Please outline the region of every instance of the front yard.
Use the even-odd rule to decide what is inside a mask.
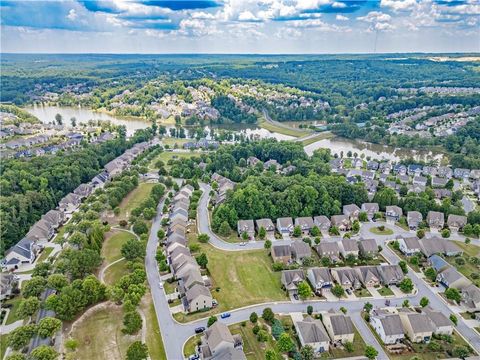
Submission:
[[[362,288],[354,291],[355,296],[360,297],[370,297],[372,296],[370,292],[366,289]]]
[[[389,288],[387,287],[383,287],[379,289],[378,288],[378,292],[383,296],[387,296],[394,295],[393,291]]]

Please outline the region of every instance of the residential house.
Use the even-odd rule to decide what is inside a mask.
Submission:
[[[184,299],[184,306],[187,312],[193,312],[211,308],[213,304],[213,299],[208,288],[205,286],[200,284],[196,284],[186,291],[185,296],[181,299]]]
[[[297,263],[301,264],[304,258],[310,258],[312,254],[311,252],[311,248],[309,244],[301,240],[296,240],[291,243],[291,251],[293,258]]]
[[[407,167],[405,165],[399,164],[395,164],[393,168],[393,172],[398,175],[406,175],[407,173]]]
[[[378,203],[363,203],[361,207],[361,211],[366,213],[367,215],[368,220],[372,220],[377,212],[379,212],[379,207]]]
[[[444,270],[437,274],[437,281],[443,285],[448,288],[454,288],[460,290],[469,286],[473,283],[469,280],[459,272],[455,268],[450,266],[444,269]]]
[[[403,210],[399,207],[395,205],[391,206],[386,206],[386,210],[385,214],[387,222],[388,223],[394,223],[398,221],[403,214]]]
[[[284,175],[289,175],[295,172],[297,168],[293,165],[290,165],[282,169],[281,173]]]
[[[82,199],[87,197],[93,192],[93,188],[91,185],[87,184],[81,184],[72,192],[77,195]]]
[[[453,176],[458,179],[463,179],[467,180],[469,178],[470,174],[470,170],[469,169],[459,168],[455,168],[453,172]]]
[[[297,285],[306,279],[304,272],[300,269],[295,269],[297,270],[286,270],[282,271],[281,276],[281,280],[282,284],[285,289],[290,295],[297,294],[298,290]]]
[[[368,161],[367,164],[367,169],[369,170],[376,171],[379,167],[379,163],[376,161]]]
[[[350,317],[342,313],[335,313],[332,309],[329,312],[322,314],[322,321],[333,344],[334,343],[341,343],[345,344],[347,342],[353,343],[355,330],[353,323]]]
[[[352,167],[359,169],[363,167],[363,160],[359,158],[354,158],[351,163],[352,165]]]
[[[422,170],[422,174],[426,176],[428,176],[435,177],[437,174],[437,168],[432,166],[424,166]]]
[[[401,184],[408,184],[410,180],[410,177],[407,175],[397,175],[397,179],[399,180]]]
[[[347,216],[352,223],[354,220],[358,220],[358,217],[360,212],[360,208],[355,204],[350,204],[348,205],[344,205],[343,208],[343,215]]]
[[[428,178],[421,176],[418,175],[414,177],[412,182],[414,185],[418,185],[424,187],[425,187],[427,183],[427,179]]]
[[[442,212],[430,211],[429,210],[426,220],[431,230],[437,230],[437,231],[442,229],[444,225],[444,215]]]
[[[9,299],[14,296],[15,291],[18,287],[18,276],[12,273],[1,273],[0,276],[0,301],[6,300]]]
[[[433,188],[444,188],[446,185],[448,181],[448,179],[435,176],[433,177],[432,178],[431,183]]]
[[[312,217],[300,217],[295,219],[295,227],[299,226],[301,230],[304,235],[308,235],[311,229],[313,228],[314,224]]]
[[[290,245],[273,245],[271,248],[271,255],[274,262],[279,262],[285,264],[285,265],[289,263],[291,259],[291,249]]]
[[[423,219],[423,217],[421,213],[417,211],[408,211],[407,216],[407,222],[410,230],[417,230],[419,225]]]
[[[361,256],[366,257],[374,257],[378,255],[378,247],[376,242],[375,239],[362,239],[358,241],[358,246]]]
[[[53,237],[55,233],[55,229],[52,223],[51,223],[44,218],[42,218],[32,226],[29,231],[25,236],[25,238],[32,240],[36,242],[44,242],[48,241]]]
[[[200,268],[195,268],[197,269],[192,269],[187,272],[181,280],[181,286],[183,294],[187,294],[185,293],[194,286],[198,284],[198,285],[205,286],[205,282],[200,272]]]
[[[329,219],[325,216],[321,215],[323,216],[316,216],[313,218],[314,224],[314,225],[318,227],[322,233],[328,233],[329,229],[330,229],[331,223]]]
[[[342,267],[340,268],[332,268],[331,270],[332,278],[340,285],[345,289],[359,289],[361,286],[361,282],[355,270],[349,267]]]
[[[406,236],[398,239],[399,247],[400,251],[407,256],[411,256],[421,252],[421,248],[420,243],[418,237],[414,236]]]
[[[439,167],[437,173],[438,176],[449,179],[452,178],[453,174],[453,170],[451,168],[447,167]]]
[[[242,345],[243,345],[241,335],[232,335],[227,325],[219,321],[217,321],[206,330],[204,335],[201,340],[202,345],[200,347],[200,356],[201,360],[246,360],[246,356],[243,352]]]
[[[454,329],[454,325],[450,319],[444,314],[441,311],[432,309],[431,307],[426,307],[421,311],[426,314],[433,324],[434,328],[433,333],[436,335],[452,335]]]
[[[382,173],[387,175],[391,173],[392,169],[392,165],[388,162],[383,162],[379,164],[379,171]]]
[[[470,311],[474,310],[475,311],[479,311],[480,309],[480,289],[476,286],[472,284],[461,290],[462,295],[462,299],[461,301],[462,305],[466,306]]]
[[[276,168],[274,169],[276,170],[282,167],[280,165],[276,160],[272,159],[271,159],[264,162],[264,169],[268,170],[272,167]]]
[[[463,229],[463,228],[467,223],[467,217],[465,216],[451,214],[448,216],[447,223],[449,229],[456,232]]]
[[[314,248],[315,250],[321,258],[325,257],[329,258],[332,262],[336,262],[339,261],[340,257],[340,249],[337,243],[338,242],[321,242],[321,243],[315,246]]]
[[[253,156],[247,158],[247,165],[250,166],[254,166],[261,161],[257,158]]]
[[[457,245],[450,241],[437,237],[431,238],[424,238],[419,240],[422,254],[423,253],[427,258],[434,254],[442,254],[446,256],[453,256],[461,254],[462,250]]]
[[[351,255],[355,256],[353,257],[358,257],[359,253],[359,248],[356,240],[345,238],[341,240],[342,246],[342,255],[345,259],[346,258]]]
[[[330,340],[326,330],[324,326],[320,320],[314,320],[312,317],[308,316],[302,321],[298,321],[294,323],[295,328],[302,347],[308,345],[314,349],[314,353],[321,353],[329,351],[329,344]]]
[[[386,311],[380,310],[374,310],[370,317],[370,323],[384,344],[389,345],[394,344],[404,339],[405,337],[401,320],[399,314],[390,313]]]
[[[399,265],[378,265],[377,268],[381,278],[383,285],[391,286],[392,285],[397,285],[404,279],[404,275],[402,270]]]
[[[351,227],[351,223],[347,215],[333,215],[331,218],[331,225],[336,227],[340,231],[348,231]]]
[[[354,268],[357,274],[357,276],[361,283],[366,287],[372,287],[381,285],[382,281],[382,279],[379,272],[377,267],[375,266],[359,266]]]
[[[243,235],[245,232],[248,236],[248,240],[253,240],[255,235],[255,231],[254,222],[253,220],[239,220],[237,223],[237,231],[239,236],[243,238]]]
[[[329,291],[333,285],[333,281],[332,277],[328,268],[324,267],[315,267],[307,269],[307,276],[311,285],[312,285],[314,292],[318,295],[322,295],[324,291]]]
[[[429,257],[428,258],[428,264],[438,273],[444,270],[448,267],[450,267],[450,264],[444,259],[438,255],[436,254],[435,254]]]
[[[15,245],[5,252],[4,266],[8,270],[16,269],[22,263],[34,263],[38,249],[36,245],[34,240],[23,238]]]
[[[423,167],[421,165],[413,164],[409,164],[407,170],[408,175],[415,176],[421,175]]]
[[[277,229],[280,234],[292,234],[294,228],[293,221],[291,217],[284,217],[276,219],[276,223]]]
[[[257,234],[263,226],[264,230],[265,229],[267,237],[273,237],[275,232],[275,227],[271,219],[266,218],[264,219],[260,219],[256,220],[256,224]]]
[[[426,314],[414,312],[409,309],[404,308],[399,310],[399,314],[404,331],[407,336],[412,342],[417,343],[423,342],[424,343],[428,343],[431,339],[433,333],[434,327],[432,323]]]
[[[70,214],[74,212],[80,205],[81,201],[81,198],[77,195],[73,193],[70,193],[60,200],[59,205],[59,210],[65,213],[66,214]]]

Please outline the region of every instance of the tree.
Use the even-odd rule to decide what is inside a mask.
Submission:
[[[259,237],[262,241],[266,236],[266,231],[264,227],[262,226],[261,226],[258,233],[259,235]]]
[[[53,274],[48,277],[47,282],[47,287],[60,291],[63,288],[68,285],[68,280],[66,276],[62,274]]]
[[[313,311],[313,306],[309,305],[307,307],[307,313],[308,315],[312,315]]]
[[[254,324],[255,323],[258,321],[258,314],[257,316],[256,312],[252,312],[250,315],[249,320],[250,318],[250,322]]]
[[[420,301],[420,306],[422,307],[426,307],[429,303],[429,299],[426,297],[422,297]]]
[[[316,225],[311,229],[310,233],[313,237],[317,237],[321,235],[320,229]]]
[[[202,253],[195,258],[199,266],[205,269],[207,267],[208,261],[207,255],[204,253]]]
[[[227,221],[223,221],[218,229],[218,233],[223,236],[229,236],[231,231],[231,228],[228,222]]]
[[[305,299],[311,296],[312,291],[309,285],[306,281],[302,281],[297,285],[298,293],[301,299]]]
[[[55,116],[55,120],[58,125],[62,125],[63,121],[62,115],[58,113]]]
[[[371,313],[369,312],[373,309],[373,305],[371,303],[367,302],[364,305],[364,309],[367,313]]]
[[[345,314],[347,313],[347,309],[346,308],[342,306],[341,308],[340,306],[340,311]]]
[[[45,278],[49,275],[51,268],[51,264],[48,262],[43,262],[36,265],[32,273],[32,276],[40,276]]]
[[[210,327],[212,325],[218,320],[216,316],[210,316],[207,323],[207,327]]]
[[[461,295],[459,291],[457,289],[453,288],[448,288],[444,293],[446,298],[450,300],[454,301],[458,303],[461,301]]]
[[[275,350],[271,349],[267,349],[265,353],[265,360],[280,360],[284,358],[278,354]]]
[[[165,231],[162,229],[160,229],[159,231],[158,229],[157,236],[159,240],[163,240],[165,237]]]
[[[208,235],[206,234],[199,234],[197,238],[199,242],[204,243],[208,243],[210,239]]]
[[[134,222],[132,229],[135,234],[139,235],[148,233],[148,228],[147,224],[143,221],[139,219]]]
[[[368,220],[368,216],[366,212],[362,211],[359,214],[359,221],[362,222],[367,222]]]
[[[443,229],[441,232],[442,237],[445,238],[449,238],[451,233],[450,234],[450,230],[448,229]]]
[[[401,262],[400,260],[398,264],[402,270],[403,273],[406,274],[408,273],[408,268],[406,262],[402,260]]]
[[[244,233],[243,231],[241,237],[243,241],[247,241],[249,238],[249,237],[248,233],[244,231]]]
[[[456,325],[458,324],[458,320],[456,316],[453,314],[451,314],[450,317],[449,317],[453,324]]]
[[[294,346],[294,344],[289,334],[284,332],[284,333],[281,334],[279,339],[278,340],[277,344],[279,351],[283,353],[290,352]]]
[[[273,322],[274,318],[274,314],[271,308],[265,308],[262,313],[262,317],[266,322],[271,323]]]
[[[365,348],[365,356],[369,359],[374,359],[378,356],[378,352],[373,346],[369,345],[368,344]]]
[[[143,259],[145,255],[145,246],[140,241],[133,238],[129,238],[122,246],[121,249],[121,253],[123,257],[129,261],[132,261],[138,259]]]
[[[40,302],[38,298],[34,297],[28,297],[30,298],[26,298],[21,301],[17,310],[16,314],[22,318],[25,318],[30,317],[35,314],[38,310],[40,306]]]
[[[435,282],[436,280],[437,274],[435,270],[431,267],[428,267],[424,272],[425,275],[430,281]]]
[[[127,360],[144,360],[148,359],[148,348],[146,344],[144,344],[140,341],[134,341],[129,347],[127,351]]]
[[[53,347],[45,345],[41,345],[31,351],[30,358],[32,360],[53,360],[57,359],[59,355],[55,350]]]
[[[354,351],[354,347],[352,342],[348,341],[344,343],[344,348],[345,346],[346,351],[350,353]]]
[[[419,229],[416,234],[419,239],[420,239],[424,238],[425,234],[425,230],[423,229]]]
[[[339,298],[345,295],[345,291],[341,285],[337,284],[331,289],[332,294]]]
[[[452,354],[453,356],[458,358],[462,358],[462,359],[470,355],[470,349],[466,346],[455,346],[453,349]]]
[[[411,279],[407,277],[405,277],[399,284],[399,288],[405,293],[410,293],[413,291],[414,285]]]
[[[9,346],[14,350],[19,350],[26,346],[30,341],[31,338],[35,335],[36,331],[36,325],[25,325],[17,328],[12,331],[8,334],[8,339],[7,341]]]
[[[34,277],[33,277],[24,285],[22,293],[23,297],[27,298],[28,297],[39,297],[44,290],[45,290],[47,281],[44,277],[38,276]]]
[[[268,332],[265,330],[262,329],[258,331],[257,336],[257,341],[261,342],[265,342],[267,341],[269,336],[268,337]]]
[[[302,234],[301,227],[297,225],[297,226],[294,227],[293,234],[294,237],[300,237]]]
[[[40,337],[45,338],[53,337],[61,328],[62,324],[61,320],[54,318],[50,317],[46,317],[42,319],[41,319],[37,327],[37,332]]]
[[[352,225],[352,231],[357,234],[360,229],[360,225],[359,221],[355,220]]]
[[[314,358],[314,350],[310,345],[306,345],[301,348],[300,353],[302,360],[313,360]]]
[[[65,344],[64,344],[66,349],[73,352],[74,351],[77,349],[78,345],[78,341],[76,339],[72,338],[69,338],[65,340]]]
[[[137,311],[133,311],[125,314],[123,319],[124,329],[122,329],[123,332],[130,335],[136,334],[142,327],[142,319],[140,315]]]
[[[410,306],[410,303],[408,299],[405,299],[402,304],[402,307],[407,308]]]
[[[6,357],[6,360],[26,360],[26,356],[20,353],[16,352],[15,353],[11,353],[10,355]]]
[[[264,244],[264,248],[266,249],[270,249],[272,245],[272,242],[271,241],[267,239]]]

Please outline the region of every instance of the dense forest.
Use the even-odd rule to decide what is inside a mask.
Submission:
[[[54,155],[38,157],[27,159],[14,159],[2,160],[2,165],[0,169],[0,186],[2,190],[0,200],[1,240],[2,252],[20,240],[28,231],[30,227],[46,212],[56,207],[60,200],[82,183],[86,183],[99,173],[105,164],[121,154],[136,143],[149,139],[152,135],[150,130],[138,130],[130,140],[126,140],[124,136],[98,145],[94,144],[85,145],[82,149],[72,152],[60,152]],[[118,133],[125,134],[124,130]]]

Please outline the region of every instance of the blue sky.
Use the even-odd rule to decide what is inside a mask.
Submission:
[[[376,52],[480,52],[480,0],[191,0],[166,1],[162,0],[54,0],[6,1],[0,0],[1,12],[1,52],[106,53],[371,53],[376,48]]]

